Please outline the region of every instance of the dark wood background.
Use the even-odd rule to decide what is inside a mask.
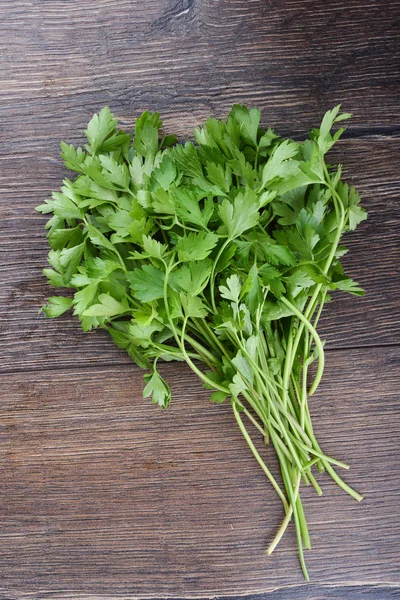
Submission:
[[[385,599],[400,598],[400,493],[399,454],[400,304],[399,300],[400,18],[400,1],[228,0],[96,0],[0,0],[0,160],[1,226],[0,387],[0,599],[55,599],[174,598],[255,595],[274,600]],[[263,121],[283,134],[300,135],[317,125],[324,112],[339,102],[354,115],[347,133],[331,159],[345,163],[345,176],[359,188],[370,217],[348,241],[351,251],[345,260],[348,270],[368,291],[364,300],[338,294],[323,316],[321,331],[327,342],[327,367],[324,381],[311,406],[316,430],[326,451],[352,464],[347,480],[366,496],[361,506],[322,477],[323,497],[304,491],[314,550],[306,553],[312,582],[303,583],[291,528],[272,558],[263,554],[282,517],[280,505],[246,448],[227,406],[212,406],[198,380],[182,365],[166,365],[165,371],[172,383],[175,401],[164,414],[141,397],[142,374],[102,332],[84,334],[70,315],[50,322],[37,314],[49,291],[40,270],[46,265],[47,246],[41,217],[32,209],[58,187],[66,172],[58,157],[60,140],[82,144],[82,131],[91,115],[107,103],[127,128],[144,109],[160,110],[167,129],[186,138],[209,115],[224,116],[235,101],[261,108]]]

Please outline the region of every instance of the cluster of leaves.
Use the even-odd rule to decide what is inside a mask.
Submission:
[[[211,392],[213,402],[230,401],[239,426],[254,455],[280,497],[285,511],[284,521],[268,551],[272,551],[292,518],[295,523],[302,567],[307,578],[302,548],[311,546],[299,492],[301,480],[321,491],[311,470],[328,471],[341,487],[360,500],[360,496],[341,480],[332,465],[346,466],[324,454],[315,439],[308,410],[308,395],[315,391],[323,372],[323,345],[315,329],[323,306],[328,301],[332,290],[340,289],[358,295],[363,293],[358,284],[344,274],[340,259],[347,249],[339,244],[343,233],[354,229],[366,216],[355,190],[341,181],[341,168],[328,166],[324,158],[344,129],[332,133],[333,125],[349,117],[337,108],[327,112],[319,128],[312,130],[305,142],[283,139],[260,126],[260,111],[235,104],[225,122],[210,118],[195,131],[195,143],[178,144],[175,136],[164,136],[159,114],[145,112],[136,122],[134,137],[117,129],[117,121],[107,107],[92,117],[85,132],[88,142],[82,149],[62,143],[62,156],[67,167],[78,174],[74,180],[65,179],[60,191],[36,210],[52,215],[47,224],[50,267],[43,271],[53,286],[73,289],[73,294],[51,297],[43,309],[48,317],[58,317],[71,307],[85,331],[100,327],[108,330],[117,346],[125,349],[136,364],[146,370],[144,394],[165,409],[170,401],[170,388],[157,369],[158,360],[185,360]],[[281,463],[283,491],[258,453],[243,420],[243,415],[272,443]],[[319,362],[311,388],[307,390],[308,368],[313,360]]]

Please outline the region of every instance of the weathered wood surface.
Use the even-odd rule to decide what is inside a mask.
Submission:
[[[3,398],[0,412],[1,434],[1,470],[2,542],[0,552],[0,575],[3,589],[15,594],[25,592],[69,592],[75,597],[88,592],[110,598],[123,594],[135,596],[199,596],[241,594],[303,584],[294,550],[295,540],[292,528],[273,556],[267,558],[263,551],[283,516],[276,495],[255,465],[234,422],[229,405],[210,405],[207,394],[183,365],[166,365],[164,371],[173,389],[175,399],[165,414],[141,398],[141,373],[128,366],[41,372],[1,376]],[[305,505],[314,549],[306,555],[314,584],[386,586],[400,584],[398,542],[400,531],[400,504],[396,499],[399,489],[400,434],[398,424],[400,372],[392,376],[400,360],[400,348],[375,349],[330,352],[324,385],[311,403],[315,427],[324,450],[352,464],[345,479],[366,496],[362,506],[344,494],[324,476],[319,478],[325,494],[319,499],[310,488],[305,491]]]
[[[29,148],[29,140],[33,138],[46,146],[49,127],[60,136],[70,135],[72,126],[80,132],[93,110],[110,103],[129,123],[136,112],[147,109],[161,110],[171,124],[178,119],[182,134],[213,112],[223,114],[233,102],[241,101],[257,105],[265,111],[267,120],[285,130],[308,129],[310,120],[334,103],[343,102],[347,110],[355,112],[355,123],[363,130],[373,127],[391,129],[398,126],[399,87],[399,2],[382,0],[349,3],[344,0],[335,0],[328,4],[314,0],[216,0],[148,0],[101,0],[94,5],[83,0],[0,1],[3,35],[1,40],[3,95],[2,113],[10,125],[15,119],[24,129],[25,147]],[[15,148],[11,137],[8,144],[11,151]]]
[[[343,2],[248,0],[114,1],[0,0],[0,250],[1,254],[0,325],[0,449],[0,600],[58,598],[204,597],[263,593],[272,600],[383,599],[400,597],[399,448],[400,303],[399,299],[400,1]],[[50,322],[36,313],[49,291],[41,274],[47,251],[42,217],[32,211],[67,174],[57,157],[60,140],[82,143],[82,131],[92,113],[108,103],[126,128],[143,109],[160,110],[167,128],[186,138],[207,115],[225,116],[234,101],[260,107],[264,124],[296,137],[317,124],[325,110],[340,102],[354,115],[347,134],[331,158],[344,163],[346,176],[360,190],[370,218],[347,240],[351,250],[344,263],[368,293],[362,300],[338,294],[321,319],[321,331],[328,343],[328,366],[324,382],[312,405],[317,430],[327,451],[352,464],[347,480],[367,496],[360,506],[322,478],[326,494],[319,500],[307,489],[306,508],[315,549],[307,557],[313,583],[305,585],[301,579],[292,530],[270,559],[263,553],[282,516],[280,507],[241,439],[227,406],[211,406],[197,379],[182,365],[165,365],[176,399],[165,415],[141,398],[142,375],[102,332],[85,335],[69,316]]]

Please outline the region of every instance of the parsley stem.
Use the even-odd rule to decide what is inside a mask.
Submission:
[[[171,330],[186,362],[202,381],[212,388],[230,395],[230,390],[209,379],[193,362],[187,352],[185,346],[185,332],[187,321],[187,317],[184,318],[181,331],[181,335],[180,338],[172,319],[169,307],[167,294],[168,286],[168,279],[171,267],[173,263],[174,257],[171,258],[170,267],[163,261],[165,268],[165,274],[163,288],[163,298],[168,320],[170,324]]]
[[[294,430],[296,437],[302,437],[307,443],[311,444],[310,440],[294,418],[286,409],[286,405],[277,403],[275,404],[274,399],[269,399],[269,406],[273,406],[274,410],[279,410],[291,424]],[[266,380],[267,385],[271,388],[272,392],[277,396],[278,400],[280,400],[278,393],[271,382],[273,379],[268,376],[268,370],[266,374],[260,370],[258,366],[247,352],[244,346],[240,345],[241,350],[245,355],[248,361],[255,367],[257,371],[256,375],[263,376]],[[278,426],[282,431],[284,436],[286,433],[286,429],[280,420],[279,413],[276,413]]]
[[[363,496],[358,493],[354,490],[347,484],[343,481],[330,464],[324,459],[326,458],[321,458],[321,462],[334,481],[346,492],[351,496],[358,501],[362,501]],[[306,429],[308,429],[308,433],[313,441],[313,445],[318,451],[322,453],[321,449],[315,437],[310,429],[310,423],[306,423]]]
[[[311,472],[311,470],[310,469],[307,473],[310,480],[318,496],[324,495],[323,494],[322,490],[315,478]]]
[[[218,313],[215,300],[215,281],[216,277],[215,272],[218,262],[223,252],[228,245],[232,240],[228,237],[222,245],[218,252],[216,257],[213,262],[212,269],[210,277],[210,292],[211,302],[214,313]]]
[[[283,504],[285,511],[288,511],[288,506],[287,501],[280,487],[260,456],[253,443],[246,429],[240,416],[236,406],[236,402],[232,399],[231,403],[234,415],[241,432],[254,456],[256,460],[272,485],[280,498]]]
[[[293,328],[293,319],[291,319],[290,327],[289,328],[289,332],[286,349],[286,356],[292,357],[293,347],[293,334],[292,336]],[[289,370],[290,362],[286,360],[284,364],[283,379],[282,383],[286,392],[288,390],[290,374],[290,368]]]
[[[305,516],[304,510],[300,494],[298,494],[296,500],[296,505],[299,522],[300,527],[304,545],[305,549],[311,549],[311,543],[307,523]],[[306,484],[308,486],[308,480]]]
[[[293,508],[292,504],[291,504],[281,525],[278,530],[278,531],[273,540],[268,547],[266,551],[267,555],[271,555],[274,550],[279,543],[285,532],[291,520],[293,513]],[[294,494],[296,498],[299,490],[300,478],[299,476],[298,480],[298,484],[296,486]]]
[[[292,482],[285,459],[281,457],[279,459],[286,491],[290,501],[290,507],[293,515],[295,526],[299,557],[300,562],[304,577],[309,582],[309,578],[304,558],[302,539],[302,532],[299,521],[299,516],[297,510],[296,502],[299,490],[300,481],[301,477],[300,473],[297,474],[295,482]],[[290,517],[284,519],[284,526],[281,531],[278,543],[287,527],[290,521]]]
[[[240,404],[241,409],[243,412],[261,434],[263,437],[265,433],[265,432],[263,428],[261,426],[251,414],[243,405],[244,404]],[[235,401],[239,403],[239,400],[238,399]]]
[[[305,423],[306,412],[307,400],[307,381],[308,365],[309,345],[309,341],[307,333],[304,337],[304,351],[303,360],[302,383],[301,393],[300,412],[300,424],[304,429]]]
[[[208,364],[212,364],[215,366],[219,366],[219,362],[217,358],[212,354],[199,342],[187,333],[185,333],[185,340],[200,354],[204,357]],[[179,328],[176,328],[177,332],[179,333]]]
[[[314,381],[308,393],[310,396],[314,393],[319,383],[323,373],[324,367],[324,352],[322,344],[319,336],[317,332],[314,328],[310,321],[289,301],[286,297],[282,296],[281,300],[287,307],[291,309],[294,313],[304,324],[310,332],[315,342],[318,353],[318,366],[317,373],[315,377]]]
[[[232,395],[229,389],[213,381],[202,372],[192,361],[187,353],[185,346],[185,331],[187,323],[187,316],[183,320],[182,329],[182,333],[178,343],[184,357],[187,363],[190,367],[198,376],[203,382],[213,389],[224,392],[228,395]]]
[[[302,466],[297,453],[294,448],[290,438],[287,430],[282,421],[278,410],[276,407],[274,402],[269,402],[269,405],[276,421],[278,424],[282,435],[286,442],[288,449],[291,453],[292,459],[296,464],[300,471],[302,470]],[[259,374],[255,371],[255,376],[258,381],[262,391],[264,397],[268,399],[268,393],[262,380]]]
[[[334,204],[338,222],[334,241],[332,244],[330,253],[327,259],[323,270],[324,274],[327,274],[335,255],[344,227],[344,213],[343,209],[339,214],[338,198],[341,206],[342,204],[340,197],[330,184],[329,172],[327,175],[328,180],[325,184],[334,196]],[[323,284],[317,284],[306,310],[304,314],[305,319],[309,319],[315,311],[318,297],[323,286]],[[295,354],[297,351],[298,345],[306,323],[303,320],[298,329],[293,345],[293,352],[289,362],[290,366],[289,371],[293,370],[292,369]],[[314,381],[311,387],[313,391],[317,388],[319,381]]]

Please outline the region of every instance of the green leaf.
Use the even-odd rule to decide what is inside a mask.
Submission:
[[[231,383],[229,384],[229,388],[232,394],[233,398],[237,398],[241,393],[247,390],[247,386],[239,373],[236,373],[233,378]]]
[[[122,314],[126,313],[129,309],[129,308],[126,302],[120,302],[107,293],[103,293],[98,296],[99,303],[93,305],[88,308],[83,312],[83,316],[92,317],[111,317]]]
[[[271,291],[279,299],[285,291],[285,288],[281,278],[281,274],[279,270],[272,266],[267,264],[263,264],[259,270],[259,274],[263,282]]]
[[[65,297],[59,296],[54,297],[49,297],[47,302],[41,309],[47,317],[52,318],[58,317],[64,313],[71,307],[72,303],[72,298]]]
[[[258,209],[259,207],[259,201],[256,193],[250,189],[243,192],[239,192],[232,203],[228,199],[224,199],[219,208],[219,216],[225,227],[230,239],[234,239],[240,235],[245,231],[253,227],[257,224],[259,217]]]
[[[208,282],[212,268],[212,262],[208,259],[200,261],[192,261],[179,267],[177,270],[171,273],[170,278],[171,285],[176,286],[182,290],[190,293],[195,296],[199,295],[204,289]]]
[[[82,212],[74,202],[68,197],[65,194],[57,192],[53,192],[52,199],[48,200],[43,204],[36,207],[36,210],[42,214],[53,213],[61,219],[75,219],[82,220]]]
[[[60,154],[67,168],[77,172],[83,172],[84,168],[85,159],[87,155],[81,147],[75,148],[71,143],[71,146],[61,141],[61,148],[62,152]]]
[[[215,164],[211,162],[207,162],[207,166],[206,167],[208,179],[223,192],[227,193],[231,187],[232,181],[232,172],[228,164],[225,169],[219,164]]]
[[[235,274],[228,278],[226,282],[226,286],[220,286],[219,289],[222,297],[235,303],[239,302],[240,295],[242,287],[238,276]]]
[[[113,254],[119,256],[118,252],[113,244],[95,227],[89,223],[85,223],[85,227],[88,233],[89,237],[91,241],[95,246],[99,246],[104,248],[108,250]]]
[[[343,120],[348,119],[352,116],[348,113],[338,114],[340,109],[340,105],[338,105],[332,109],[327,111],[324,116],[319,129],[319,135],[317,141],[318,147],[322,155],[323,155],[333,146],[335,142],[344,130],[340,129],[333,137],[330,132],[334,124]]]
[[[169,156],[173,162],[177,165],[184,175],[190,176],[195,178],[198,177],[203,178],[204,176],[202,166],[196,149],[192,142],[188,142],[183,145],[177,145],[169,151]]]
[[[151,368],[151,363],[145,354],[145,351],[133,345],[129,332],[129,322],[125,321],[113,321],[107,329],[112,337],[115,344],[126,351],[130,357],[140,368],[147,369]]]
[[[156,240],[147,235],[143,235],[142,238],[143,248],[147,255],[153,258],[162,259],[164,255],[167,251],[167,247]]]
[[[181,292],[180,297],[181,303],[186,317],[199,318],[205,318],[208,312],[207,308],[204,304],[199,297],[188,294]]]
[[[146,201],[140,200],[142,205],[146,208],[150,208],[156,213],[164,215],[168,215],[175,216],[176,211],[175,204],[171,195],[164,190],[160,188],[151,193],[149,202],[146,196]],[[149,194],[148,192],[144,192],[144,194]]]
[[[302,289],[306,289],[313,286],[315,283],[314,279],[301,267],[293,272],[289,277],[285,277],[285,281],[291,284],[297,288],[298,287]]]
[[[338,280],[333,281],[330,285],[330,289],[339,289],[346,292],[359,296],[364,296],[365,292],[360,286],[357,282],[346,276],[344,279]]]
[[[170,190],[170,194],[173,200],[176,212],[179,218],[185,222],[193,224],[203,228],[207,228],[208,223],[212,215],[213,209],[213,203],[209,201],[204,203],[204,210],[200,205],[199,200],[195,192],[187,188],[180,187],[175,189]]]
[[[77,225],[77,227],[65,229],[54,229],[49,232],[48,237],[50,246],[54,249],[62,249],[69,244],[75,246],[82,242],[83,236],[81,227]]]
[[[253,369],[247,359],[240,350],[239,350],[235,357],[231,361],[233,365],[237,368],[238,372],[252,385],[254,381],[254,373]]]
[[[103,172],[106,179],[110,181],[114,184],[124,189],[129,189],[130,177],[129,171],[127,166],[124,162],[120,164],[110,156],[100,155],[99,157],[101,164],[103,168]]]
[[[355,230],[358,225],[363,221],[367,219],[368,217],[367,213],[364,208],[359,206],[355,205],[349,208],[349,217],[348,228],[350,230]]]
[[[249,285],[243,287],[248,287],[246,299],[246,303],[250,311],[250,313],[255,314],[258,308],[263,300],[263,292],[260,283],[258,273],[258,267],[254,264],[249,271],[248,277]]]
[[[171,397],[171,391],[169,386],[154,367],[151,375],[145,375],[144,379],[147,383],[143,391],[143,398],[152,396],[152,403],[157,404],[162,407],[160,408],[166,409],[170,403]]]
[[[104,107],[98,114],[94,114],[87,127],[85,134],[89,142],[90,147],[93,154],[100,150],[104,142],[111,134],[115,133],[116,129],[117,121],[111,112],[109,107]]]
[[[323,181],[323,177],[321,174],[315,173],[303,163],[300,162],[294,173],[282,179],[276,180],[268,183],[268,189],[276,191],[280,196],[302,187],[317,183],[321,183]]]
[[[83,314],[85,310],[93,301],[97,292],[98,286],[98,282],[96,281],[91,282],[85,287],[74,294],[74,301],[73,299],[74,307],[74,315],[78,315]],[[77,278],[76,274],[74,277]],[[76,282],[73,284],[76,285]]]
[[[212,393],[210,397],[210,401],[219,404],[223,403],[226,399],[228,397],[226,393],[221,391],[217,391],[213,393]]]
[[[146,111],[136,120],[133,147],[141,156],[146,157],[150,155],[154,156],[158,152],[159,144],[159,130],[162,126],[159,113],[156,112],[152,114]]]
[[[44,268],[46,269],[43,269],[42,273],[47,277],[49,285],[51,285],[55,287],[64,287],[68,285],[64,280],[63,275],[58,272],[52,269]]]
[[[132,271],[127,273],[126,277],[135,298],[142,302],[151,302],[158,299],[163,298],[164,292],[163,290],[165,273],[152,265],[143,265],[143,268],[136,268]]]
[[[229,243],[225,248],[220,256],[218,261],[215,267],[215,274],[221,273],[230,266],[231,260],[235,255],[237,251],[237,247],[236,243]]]
[[[299,145],[297,142],[293,142],[289,140],[285,140],[276,146],[270,157],[264,167],[262,174],[262,187],[266,186],[271,181],[277,178],[283,178],[288,173],[285,169],[287,166],[286,162],[298,153]],[[294,164],[297,168],[298,163]]]
[[[82,243],[78,245],[71,248],[64,248],[61,252],[59,256],[59,263],[62,270],[65,282],[69,282],[71,278],[76,272],[83,256],[84,244]]]
[[[278,320],[290,316],[294,314],[293,310],[289,308],[283,303],[278,301],[279,302],[266,301],[264,307],[262,315],[263,320],[269,322],[267,321]]]
[[[291,266],[296,265],[296,260],[293,254],[290,249],[286,246],[277,244],[269,244],[267,243],[263,245],[262,249],[265,256],[268,261],[275,265],[280,264]]]
[[[162,189],[167,191],[175,181],[177,177],[177,170],[175,165],[169,157],[168,154],[164,154],[161,162],[158,168],[154,170],[152,176],[157,183]]]
[[[258,129],[261,115],[257,109],[253,108],[248,110],[246,106],[240,105],[234,105],[230,114],[236,120],[239,125],[241,134],[246,141],[251,143],[255,146],[257,146]]]
[[[200,261],[208,257],[211,252],[216,245],[219,239],[217,235],[211,232],[206,233],[204,232],[195,233],[191,232],[185,237],[179,238],[177,245],[178,257],[181,262]]]
[[[134,344],[141,347],[146,348],[150,347],[153,343],[152,339],[152,335],[157,332],[161,331],[164,327],[161,323],[154,321],[146,323],[145,324],[133,321],[129,327],[129,332]]]

